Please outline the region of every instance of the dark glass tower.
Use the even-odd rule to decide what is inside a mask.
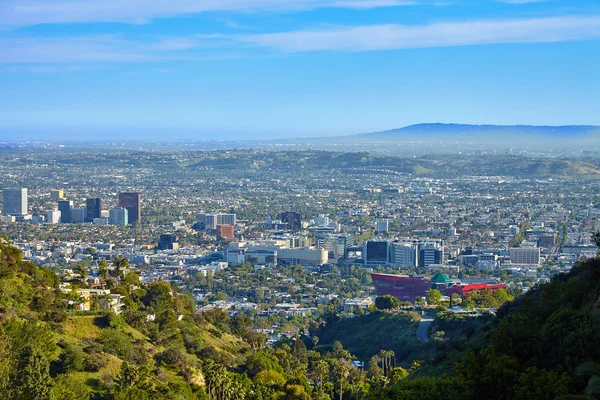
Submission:
[[[96,218],[101,218],[101,198],[87,198],[86,201],[86,215],[85,222],[92,222]]]
[[[118,206],[124,208],[128,209],[128,216],[130,224],[135,225],[141,223],[141,194],[136,192],[127,192],[123,193],[120,193],[118,199]]]

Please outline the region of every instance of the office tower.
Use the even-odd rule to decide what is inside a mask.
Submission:
[[[28,210],[27,188],[7,188],[3,190],[3,213],[5,214],[18,216],[19,215],[26,215]]]
[[[141,194],[136,192],[126,192],[124,193],[120,193],[118,197],[118,207],[126,208],[128,212],[129,223],[135,225],[141,223]]]
[[[281,215],[281,221],[288,224],[289,229],[293,231],[300,230],[302,229],[302,221],[301,214],[298,212],[283,212]]]
[[[109,211],[109,223],[115,225],[125,226],[129,224],[128,211],[128,209],[123,207],[116,207],[118,208],[114,208]]]
[[[217,225],[235,225],[237,221],[236,220],[236,214],[212,213],[201,213],[196,216],[200,225],[204,226],[204,229],[211,230],[217,229]]]
[[[72,223],[83,223],[85,220],[86,213],[86,209],[84,208],[71,208],[71,212],[70,221]]]
[[[158,250],[177,250],[179,247],[177,236],[173,234],[161,234],[157,247]]]
[[[366,265],[384,265],[388,264],[389,260],[389,241],[368,241],[364,243],[363,252],[363,259]]]
[[[47,213],[47,222],[50,224],[56,224],[60,222],[61,216],[61,212],[58,210],[52,210]]]
[[[377,224],[376,229],[377,233],[387,233],[389,228],[389,221],[387,220],[380,220],[382,221],[378,221]]]
[[[73,201],[67,200],[59,200],[58,203],[58,209],[61,213],[61,222],[64,223],[70,223],[71,221],[71,209],[73,206]]]
[[[426,268],[433,264],[441,264],[443,260],[443,249],[435,244],[425,244],[420,247],[419,254],[419,258],[418,263],[420,268]]]
[[[92,222],[96,218],[101,218],[101,198],[87,198],[86,201],[86,215],[85,222]]]
[[[510,259],[511,263],[516,264],[523,264],[538,265],[540,261],[540,247],[522,247],[520,248],[510,248]]]
[[[62,190],[52,190],[51,193],[51,199],[55,201],[61,200],[64,199],[64,191]]]
[[[409,267],[413,267],[418,266],[419,262],[419,248],[417,244],[409,243],[394,243],[391,247],[391,263],[400,266]]]

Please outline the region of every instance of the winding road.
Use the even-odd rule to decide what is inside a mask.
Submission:
[[[429,315],[424,315],[421,320],[418,327],[416,332],[418,340],[423,343],[429,340],[429,327],[433,321],[434,320],[433,316]]]

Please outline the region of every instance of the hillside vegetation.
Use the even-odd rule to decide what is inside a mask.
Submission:
[[[365,360],[383,350],[392,350],[398,363],[406,367],[410,366],[413,360],[421,359],[422,345],[417,339],[416,333],[420,318],[418,314],[411,312],[376,311],[369,314],[349,319],[334,318],[330,320],[318,331],[319,345],[322,349],[338,340],[349,351],[360,359]]]

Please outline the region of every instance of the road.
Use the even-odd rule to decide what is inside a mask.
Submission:
[[[429,338],[429,327],[434,319],[433,316],[429,315],[424,315],[421,320],[416,333],[417,333],[417,337],[420,342],[425,342],[430,339]]]

